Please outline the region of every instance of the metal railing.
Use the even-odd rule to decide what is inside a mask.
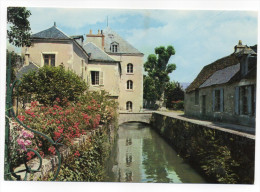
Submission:
[[[56,153],[58,157],[58,166],[56,171],[52,180],[56,180],[57,177],[59,173],[61,164],[61,156],[59,151],[58,148],[59,145],[62,145],[59,141],[61,138],[55,141],[51,138],[44,134],[35,130],[32,128],[30,128],[19,120],[13,109],[13,103],[12,105],[13,95],[13,91],[16,85],[18,89],[20,82],[21,81],[17,80],[15,80],[11,85],[11,54],[8,55],[7,75],[6,82],[6,109],[5,114],[6,116],[5,121],[6,119],[5,126],[5,166],[4,171],[5,175],[4,176],[5,180],[13,180],[15,177],[17,180],[21,180],[21,176],[16,174],[18,173],[25,172],[25,175],[23,180],[27,180],[28,174],[28,173],[33,174],[36,172],[40,172],[40,170],[42,166],[42,158],[41,156],[36,150],[29,148],[26,150],[29,151],[34,152],[35,154],[39,159],[39,165],[37,169],[33,169],[29,166],[27,164],[27,160],[24,156],[24,161],[25,169],[20,170],[16,172],[15,173],[11,164],[10,153],[10,129],[11,117],[13,117],[15,121],[17,121],[21,126],[30,131],[43,137],[55,147]]]

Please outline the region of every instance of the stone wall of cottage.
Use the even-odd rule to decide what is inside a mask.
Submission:
[[[199,104],[195,104],[195,91],[189,93],[185,93],[185,100],[184,105],[185,111],[185,115],[196,117],[203,119],[211,120],[215,121],[219,121],[238,124],[249,126],[255,126],[255,116],[250,115],[246,115],[236,114],[235,111],[235,87],[238,86],[252,85],[256,83],[255,82],[254,80],[244,80],[237,83],[220,85],[199,89]],[[214,89],[223,89],[224,95],[224,100],[223,98],[224,105],[223,112],[214,112],[213,109],[213,93]],[[204,114],[203,112],[203,108],[202,104],[203,96],[204,94],[206,98],[206,109]]]

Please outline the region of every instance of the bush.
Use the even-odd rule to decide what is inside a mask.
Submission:
[[[61,66],[57,67],[49,66],[45,66],[36,71],[32,71],[24,75],[19,89],[19,94],[24,100],[28,95],[32,96],[32,99],[38,101],[42,104],[47,105],[52,105],[56,98],[60,98],[61,100],[65,98],[69,101],[76,101],[80,95],[82,95],[87,89],[87,84],[81,78],[71,71],[67,71]]]
[[[115,100],[110,100],[106,92],[102,91],[101,93],[95,92],[86,94],[79,98],[77,102],[69,102],[65,99],[61,100],[58,98],[53,102],[53,106],[45,106],[41,105],[36,101],[31,102],[30,107],[22,111],[18,116],[19,120],[29,127],[46,135],[55,141],[59,140],[60,143],[69,146],[72,144],[72,139],[80,136],[86,134],[87,131],[97,128],[101,124],[108,124],[116,119],[116,110],[117,106]],[[46,139],[40,135],[34,134],[34,137],[24,138],[22,133],[21,135],[13,139],[20,145],[21,152],[26,152],[26,147],[29,146],[29,147],[39,151],[42,156],[49,154],[55,154],[55,150],[51,143],[46,141]],[[34,156],[33,152],[30,152],[26,154],[29,161]],[[30,132],[25,134],[26,135],[30,134]],[[21,131],[26,131],[22,129]]]
[[[59,174],[56,180],[59,181],[104,181],[104,173],[105,167],[104,169],[105,160],[108,155],[108,150],[105,144],[107,141],[107,136],[104,132],[100,132],[94,136],[88,141],[82,145],[77,148],[73,147],[69,155],[62,163],[61,169]],[[51,174],[48,179],[52,178]]]
[[[175,110],[183,110],[184,108],[184,101],[179,101],[181,100],[177,101],[172,101],[172,108]]]

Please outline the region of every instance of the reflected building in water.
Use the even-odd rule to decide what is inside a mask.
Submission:
[[[117,181],[124,182],[140,182],[142,178],[141,168],[142,164],[142,155],[143,143],[143,139],[148,138],[152,139],[149,129],[145,128],[141,128],[144,126],[142,124],[134,123],[130,126],[128,124],[125,128],[123,124],[121,128],[120,128],[118,132],[119,136],[118,143],[118,151],[117,160],[118,164],[116,170],[118,174],[116,175],[118,176]]]

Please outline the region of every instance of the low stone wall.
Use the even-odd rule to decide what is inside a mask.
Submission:
[[[150,123],[151,115],[152,117],[152,112],[140,112],[136,113],[128,112],[120,112],[119,114],[119,118],[118,123],[119,125],[127,122],[137,122]]]
[[[27,180],[31,180],[35,181],[40,180],[45,177],[58,166],[58,156],[56,155],[51,155],[53,156],[47,155],[49,156],[45,156],[42,160],[42,166],[40,169],[40,171],[33,174],[28,173],[27,178]],[[104,127],[100,126],[96,129],[91,131],[88,131],[86,135],[82,135],[80,136],[82,137],[73,139],[73,145],[76,146],[82,145],[84,143],[92,136],[103,129],[103,128]],[[114,125],[108,125],[109,144],[112,148],[113,142],[114,144],[115,134],[116,130]],[[70,148],[65,146],[61,146],[59,149],[61,156],[61,160],[65,159],[69,154],[71,149]],[[39,162],[40,162],[38,158],[34,158],[27,163],[30,168],[36,170],[39,166]],[[23,164],[13,170],[15,172],[26,169],[24,164]],[[17,175],[21,176],[21,180],[24,180],[25,176],[25,172],[20,172],[22,173],[17,173]]]
[[[157,113],[153,113],[151,121],[151,126],[170,143],[177,152],[179,154],[204,175],[209,182],[216,183],[233,183],[254,184],[254,172],[255,150],[255,137],[252,135],[222,128],[218,129],[211,126],[192,122],[176,117],[170,117]]]

